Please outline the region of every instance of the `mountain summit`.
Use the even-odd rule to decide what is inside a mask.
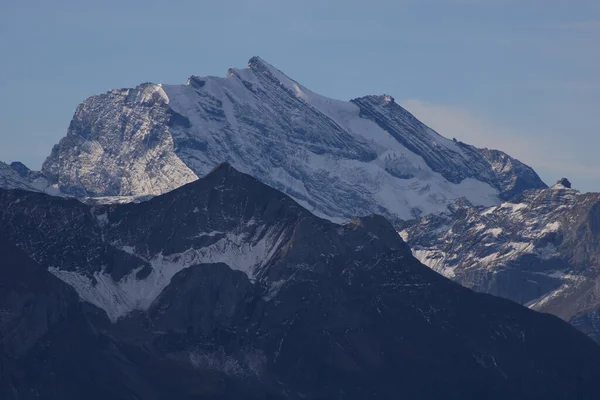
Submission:
[[[119,89],[88,98],[77,109],[65,137],[53,149],[43,166],[43,174],[64,193],[83,197],[160,195],[205,175],[219,162],[228,161],[236,168],[286,193],[315,214],[336,221],[373,213],[383,214],[393,221],[443,211],[460,196],[477,205],[494,205],[527,189],[546,187],[532,169],[499,151],[480,149],[444,138],[423,124],[395,102],[391,96],[366,96],[349,102],[331,99],[314,93],[258,57],[252,57],[245,69],[229,69],[226,77],[191,76],[185,85],[142,84],[133,89]]]
[[[20,175],[18,171],[9,165],[5,163],[0,161],[0,188],[9,189],[35,190],[27,179]]]
[[[440,399],[597,399],[600,370],[600,348],[590,339],[556,317],[531,311],[510,301],[478,293],[459,286],[419,263],[388,221],[379,216],[363,217],[341,226],[315,216],[282,193],[223,163],[203,178],[140,204],[92,206],[77,201],[29,191],[0,189],[0,299],[0,331],[7,346],[0,348],[0,399],[34,398],[28,393],[43,393],[53,399],[276,399]],[[40,280],[50,282],[46,290],[38,290]]]

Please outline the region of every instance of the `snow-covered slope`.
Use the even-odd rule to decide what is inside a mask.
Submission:
[[[18,180],[19,184],[15,184],[15,188],[26,190],[43,192],[55,196],[65,196],[58,187],[58,184],[52,182],[42,173],[38,171],[33,171],[31,170],[21,162],[13,162],[9,165],[4,164],[1,168],[6,171],[5,173],[13,177],[13,181]],[[10,188],[10,184],[5,187],[0,184],[0,187],[6,188]],[[15,173],[20,177],[15,178]]]
[[[143,84],[133,89],[122,89],[91,97],[78,107],[67,133],[44,163],[43,173],[66,193],[82,197],[135,196],[156,195],[167,192],[206,174],[218,163],[225,161],[289,195],[316,214],[338,222],[353,216],[375,213],[384,214],[393,221],[441,211],[461,196],[478,205],[492,205],[525,189],[546,187],[532,169],[500,152],[482,150],[444,138],[421,123],[389,96],[368,96],[347,102],[324,97],[310,91],[258,57],[253,57],[245,69],[230,69],[226,77],[190,77],[186,85]]]
[[[9,189],[35,190],[29,181],[21,176],[17,171],[7,164],[0,161],[0,188]]]
[[[584,331],[600,342],[600,297],[598,293],[600,276],[600,194],[594,193],[583,194],[573,189],[567,180],[563,179],[549,189],[528,191],[512,201],[488,208],[473,206],[464,202],[454,205],[452,214],[426,216],[421,219],[408,222],[400,234],[411,246],[416,258],[438,272],[470,288],[511,299],[534,309],[555,314],[584,327]]]
[[[283,195],[226,165],[222,164],[205,178],[167,194],[144,203],[106,206],[90,206],[75,200],[47,196],[39,193],[0,191],[0,204],[6,206],[0,218],[0,225],[18,240],[21,247],[31,253],[33,258],[44,262],[53,274],[76,289],[81,298],[104,310],[113,321],[135,310],[146,310],[178,272],[191,266],[209,263],[226,263],[231,269],[242,271],[253,281],[265,272],[264,268],[288,243],[301,217],[316,218]]]

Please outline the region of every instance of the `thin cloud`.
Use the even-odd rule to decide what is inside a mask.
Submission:
[[[484,116],[479,115],[468,109],[452,106],[437,104],[416,99],[411,99],[400,102],[402,106],[407,109],[423,122],[444,136],[457,139],[476,146],[497,149],[501,150],[531,166],[544,176],[548,184],[563,176],[582,179],[600,179],[600,168],[583,164],[564,152],[548,143],[533,140],[534,135],[501,125]]]
[[[522,150],[532,144],[522,135],[493,123],[469,110],[459,107],[437,104],[416,99],[401,101],[401,105],[407,109],[429,126],[444,136],[454,138],[479,147],[483,147],[501,149],[517,157],[525,157],[530,158],[531,154]]]

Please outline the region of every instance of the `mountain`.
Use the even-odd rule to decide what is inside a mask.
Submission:
[[[43,164],[42,173],[65,194],[81,197],[103,197],[105,202],[116,196],[122,201],[165,193],[205,175],[218,163],[226,160],[238,169],[287,194],[315,214],[339,222],[358,215],[381,214],[393,221],[443,211],[460,196],[478,205],[492,205],[529,189],[547,187],[532,169],[499,151],[481,149],[443,137],[424,125],[387,95],[362,97],[348,102],[323,97],[307,89],[258,57],[252,57],[246,69],[230,69],[226,77],[190,77],[185,85],[142,84],[133,89],[120,89],[88,98],[77,109],[66,134]]]
[[[5,189],[18,189],[42,192],[53,195],[63,195],[60,191],[57,185],[52,183],[46,178],[44,174],[38,171],[32,171],[23,164],[19,162],[14,162],[9,165],[0,161],[0,188]]]
[[[7,189],[35,190],[31,184],[27,179],[22,177],[17,171],[7,164],[0,161],[0,188]]]
[[[417,261],[389,222],[378,216],[365,217],[340,225],[315,217],[288,196],[223,163],[203,178],[142,203],[100,206],[29,191],[0,189],[0,223],[6,239],[20,248],[0,252],[0,301],[0,308],[34,321],[12,330],[12,337],[33,335],[28,348],[40,348],[16,357],[19,367],[3,375],[3,389],[16,399],[27,398],[27,387],[56,388],[48,398],[226,399],[241,393],[256,393],[256,398],[318,399],[467,398],[507,399],[596,399],[599,392],[600,346],[555,316],[535,312],[510,301],[471,291],[439,275]],[[61,294],[55,302],[31,287],[20,297],[11,295],[11,287],[25,278],[5,286],[4,274],[20,273],[23,264],[35,267],[25,254],[75,290],[36,267],[36,278],[53,282],[46,289]],[[89,397],[80,384],[90,378]],[[73,301],[76,290],[83,302]],[[76,328],[64,328],[75,319]],[[71,379],[73,386],[60,383]]]
[[[581,194],[564,178],[551,188],[526,192],[512,201],[489,208],[476,207],[464,202],[455,205],[451,214],[430,216],[408,222],[400,233],[414,249],[414,254],[420,261],[446,276],[472,289],[508,298],[537,310],[554,314],[574,324],[600,342],[600,267],[600,224],[600,193]]]
[[[227,399],[266,399],[266,393],[237,379],[229,377],[222,373],[159,358],[139,347],[117,342],[97,330],[90,322],[75,291],[33,261],[0,234],[0,398],[7,400],[50,399],[72,400],[84,398],[94,400],[158,399],[189,398],[193,394],[198,398]]]

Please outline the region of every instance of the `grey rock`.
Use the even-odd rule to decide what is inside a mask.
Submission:
[[[0,188],[7,189],[12,189],[35,190],[28,180],[17,172],[17,171],[10,166],[0,161]]]
[[[224,161],[289,195],[313,213],[339,222],[359,215],[382,214],[394,221],[445,210],[446,206],[462,196],[468,196],[474,203],[490,205],[528,189],[546,187],[532,169],[501,152],[478,148],[444,138],[423,124],[388,96],[367,96],[347,102],[326,98],[310,91],[258,57],[252,57],[246,69],[230,69],[226,78],[191,76],[186,85],[163,85],[144,83],[133,89],[121,89],[88,98],[77,109],[66,135],[53,149],[42,168],[43,174],[65,194],[85,198],[101,197],[112,202],[165,193],[205,175],[218,163]],[[467,178],[476,182],[464,183]]]
[[[529,310],[508,300],[474,292],[448,280],[419,263],[388,221],[378,216],[357,218],[342,226],[314,216],[287,196],[223,163],[205,178],[140,204],[92,206],[73,200],[16,190],[0,190],[0,220],[7,239],[74,288],[86,303],[78,303],[72,291],[64,308],[74,307],[73,317],[55,325],[30,351],[16,359],[1,388],[18,400],[31,388],[51,399],[92,398],[187,399],[194,394],[199,398],[259,398],[364,399],[421,398],[560,399],[569,398],[592,399],[598,396],[597,378],[600,374],[600,346],[558,318]],[[170,277],[150,299],[139,294],[151,294],[157,279],[156,271]],[[109,288],[108,297],[116,302],[97,301]],[[45,274],[58,288],[67,286]],[[240,264],[241,259],[252,258],[252,264]],[[45,302],[45,297],[34,295],[34,301]],[[123,252],[132,258],[123,263]],[[126,267],[139,259],[140,265]]]
[[[425,217],[419,220],[407,222],[400,234],[410,243],[417,258],[437,271],[469,288],[479,291],[504,297],[541,311],[555,314],[567,321],[571,321],[595,339],[599,338],[596,315],[600,306],[600,291],[598,287],[600,256],[599,236],[600,206],[600,194],[594,193],[582,194],[571,188],[568,181],[562,180],[550,189],[527,191],[513,200],[491,208],[483,208],[464,203],[453,206],[451,214]]]

